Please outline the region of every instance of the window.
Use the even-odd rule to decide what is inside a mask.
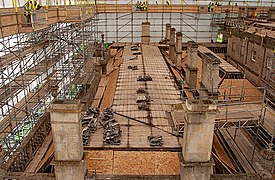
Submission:
[[[267,68],[269,69],[273,69],[275,65],[274,58],[272,57],[268,57],[267,60]]]
[[[252,58],[251,60],[255,62],[256,60],[256,51],[252,51],[252,56],[251,54]]]

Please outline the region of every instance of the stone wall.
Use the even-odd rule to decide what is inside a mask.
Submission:
[[[228,37],[227,58],[228,61],[242,71],[244,71],[247,78],[252,81],[254,85],[259,86],[263,86],[264,84],[263,79],[267,80],[271,85],[275,85],[275,84],[269,81],[269,77],[272,70],[267,67],[267,62],[269,58],[273,57],[273,48],[271,44],[275,45],[275,40],[267,37],[263,37],[253,34],[237,31],[232,31],[232,35]],[[254,58],[252,58],[253,52],[254,54]]]

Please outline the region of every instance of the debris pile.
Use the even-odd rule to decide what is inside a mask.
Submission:
[[[87,111],[83,118],[82,122],[82,126],[86,127],[82,130],[82,134],[83,144],[84,146],[88,146],[90,142],[90,137],[93,132],[94,134],[97,129],[97,122],[99,114],[99,108],[92,108],[90,107]]]
[[[138,56],[133,56],[128,60],[137,60],[138,58]]]
[[[136,45],[132,45],[131,47],[131,51],[137,51],[138,50],[138,46]]]
[[[128,68],[128,69],[137,70],[138,70],[138,66],[137,65],[133,66],[129,65]]]
[[[140,51],[135,51],[134,50],[133,55],[139,55],[143,53]]]
[[[136,102],[138,103],[143,102],[150,102],[150,96],[146,95],[141,95],[137,96]]]
[[[104,144],[113,145],[120,145],[121,143],[121,135],[122,131],[121,131],[119,123],[114,119],[114,114],[112,109],[111,108],[107,108],[103,113],[103,119],[102,117],[103,123],[104,131],[103,134],[104,141],[103,139]]]
[[[146,93],[146,95],[141,95],[137,96],[136,102],[138,103],[138,109],[140,110],[144,110],[148,111],[149,109],[148,101],[149,103],[150,101],[150,95],[149,97]]]
[[[143,88],[138,88],[136,92],[138,93],[136,94],[141,94],[146,93],[146,90]]]
[[[104,121],[108,121],[108,120],[113,118],[114,116],[113,110],[109,107],[110,108],[106,108],[103,113],[103,117],[102,120]]]
[[[162,146],[163,144],[163,140],[162,136],[159,135],[155,136],[151,135],[147,137],[150,143],[150,146]]]
[[[149,75],[140,75],[137,79],[137,81],[152,81],[152,77]]]
[[[149,111],[149,106],[147,102],[142,102],[138,104],[138,109],[141,110]]]
[[[99,109],[98,107],[94,108],[90,107],[89,109],[88,107],[87,114],[89,115],[93,115],[94,118],[97,118],[99,115],[100,114]]]

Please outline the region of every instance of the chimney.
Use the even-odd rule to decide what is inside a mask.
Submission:
[[[268,12],[268,19],[274,21],[275,19],[275,8],[270,8]]]
[[[56,180],[71,179],[75,179],[84,180],[86,172],[86,168],[85,157],[83,151],[82,131],[81,118],[81,110],[83,106],[79,101],[66,100],[66,101],[59,100],[52,103],[50,109],[50,113],[52,132],[54,148],[54,161]]]
[[[182,60],[182,34],[181,32],[177,32],[176,35],[176,58],[175,63],[178,68],[182,67],[181,66]]]
[[[166,41],[166,44],[169,44],[170,42],[170,34],[171,26],[168,22],[166,25],[166,39],[165,37]]]
[[[202,88],[205,88],[209,95],[212,94],[212,96],[217,94],[218,92],[219,73],[219,67],[220,63],[221,63],[219,59],[211,53],[204,53],[202,59],[202,80],[201,85],[202,83]]]
[[[175,28],[171,28],[170,33],[170,42],[169,49],[169,53],[170,59],[173,60],[171,61],[175,63],[175,30],[176,32]]]
[[[193,91],[196,89],[197,81],[197,75],[198,67],[197,69],[198,50],[198,46],[196,42],[192,41],[188,41],[187,44],[187,54],[186,69],[186,82],[190,89]]]
[[[145,44],[149,44],[150,42],[150,22],[142,22],[142,34],[141,39],[142,37],[142,43]]]

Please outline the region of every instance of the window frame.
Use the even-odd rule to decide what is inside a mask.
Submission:
[[[252,50],[251,57],[251,61],[256,62],[256,51]]]

